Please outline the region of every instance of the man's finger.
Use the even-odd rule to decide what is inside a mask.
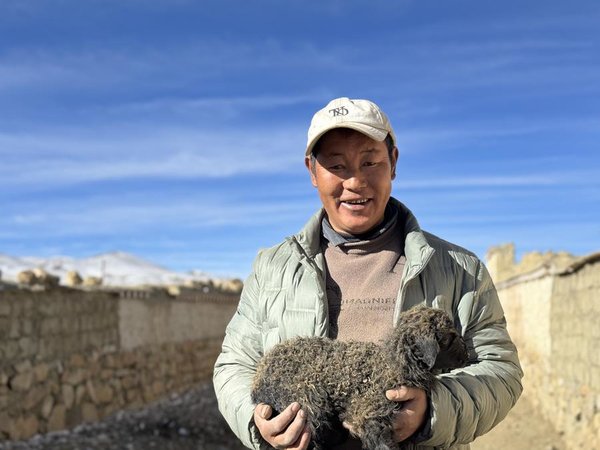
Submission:
[[[310,437],[310,436],[305,437],[304,435],[307,430],[306,425],[304,418],[299,413],[292,423],[285,432],[285,433],[277,437],[277,443],[283,447],[287,449],[295,449],[300,448],[304,445],[304,441]]]
[[[305,426],[300,436],[295,444],[291,447],[290,446],[290,450],[305,450],[307,449],[310,442],[310,439],[311,435],[308,426]]]
[[[386,399],[393,401],[403,401],[410,400],[411,397],[409,388],[405,386],[400,387],[395,389],[391,389],[386,391]]]
[[[256,406],[254,412],[254,421],[260,428],[266,422],[267,422],[270,417],[272,413],[272,408],[268,405],[260,403]]]
[[[261,404],[257,407],[261,408],[259,410],[259,414],[261,418],[265,419],[269,419],[271,417],[272,413],[272,409],[269,405],[263,404]]]
[[[289,448],[296,448],[300,443],[302,436],[306,429],[306,423],[305,419],[306,415],[301,409],[298,413],[292,423],[287,428],[284,433],[278,436],[277,439],[278,444],[284,447]]]
[[[395,441],[399,442],[403,441],[412,435],[412,430],[414,426],[412,422],[412,416],[411,412],[401,411],[394,414],[393,436]]]
[[[273,427],[273,432],[276,434],[282,433],[295,418],[300,409],[300,405],[296,402],[292,403],[287,408],[278,415],[269,421]]]
[[[351,432],[353,431],[353,427],[349,422],[345,421],[342,422],[343,427]]]

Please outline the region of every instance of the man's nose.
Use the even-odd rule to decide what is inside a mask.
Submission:
[[[359,170],[353,170],[348,173],[348,176],[344,182],[344,188],[354,190],[363,188],[367,186],[367,180],[365,175]]]

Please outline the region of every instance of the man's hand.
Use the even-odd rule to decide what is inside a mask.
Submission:
[[[405,440],[411,436],[421,427],[425,420],[428,407],[427,393],[421,389],[402,386],[398,388],[385,391],[388,400],[399,402],[403,402],[400,410],[394,415],[393,422],[393,437],[396,442],[400,442]]]
[[[288,406],[285,410],[271,420],[272,409],[269,405],[261,404],[257,405],[254,411],[254,422],[263,438],[273,447],[277,449],[302,450],[306,450],[310,441],[310,432],[306,424],[306,415],[298,403],[294,402]]]

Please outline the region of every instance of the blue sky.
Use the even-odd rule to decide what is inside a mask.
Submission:
[[[534,250],[564,250],[581,255],[600,250],[600,3],[593,1],[318,1],[55,0],[1,0],[0,15],[0,252],[16,256],[87,256],[114,250],[130,252],[176,270],[196,269],[245,277],[258,248],[274,245],[299,229],[320,204],[303,165],[306,131],[312,114],[335,96],[373,99],[388,113],[398,137],[400,157],[392,194],[412,208],[423,228],[485,256],[489,246],[514,241],[519,254]]]

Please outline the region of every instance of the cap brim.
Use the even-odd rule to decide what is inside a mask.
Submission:
[[[376,141],[384,141],[389,131],[366,125],[361,123],[347,122],[342,123],[334,124],[321,131],[319,134],[315,135],[307,146],[305,156],[309,156],[318,140],[327,132],[339,128],[347,128],[355,130],[367,136]]]

